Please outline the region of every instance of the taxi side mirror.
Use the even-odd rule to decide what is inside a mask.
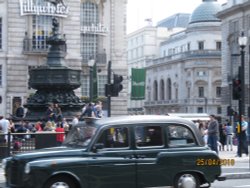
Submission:
[[[102,143],[96,143],[93,148],[92,151],[95,153],[97,153],[97,151],[104,148],[104,144]]]

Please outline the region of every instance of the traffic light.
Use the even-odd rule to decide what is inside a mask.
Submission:
[[[119,92],[123,89],[123,85],[121,84],[123,80],[123,77],[121,75],[115,74],[113,76],[113,84],[111,84],[112,86],[112,96],[118,96]]]
[[[227,116],[234,116],[235,114],[235,112],[231,106],[227,106]]]
[[[233,79],[233,93],[232,91],[233,95],[233,100],[239,100],[241,97],[242,88],[241,84],[241,80],[239,79]]]
[[[120,91],[123,89],[123,85],[121,84],[123,80],[123,77],[120,75],[114,74],[113,77],[113,84],[105,84],[105,96],[109,97],[108,96],[116,97],[118,96]]]
[[[112,85],[110,84],[105,84],[105,95],[106,97],[111,96],[112,92]]]

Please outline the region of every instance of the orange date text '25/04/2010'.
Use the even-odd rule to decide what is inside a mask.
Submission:
[[[234,166],[235,164],[235,159],[216,159],[202,158],[198,158],[196,161],[196,165],[199,166],[219,166],[217,165],[224,166]]]

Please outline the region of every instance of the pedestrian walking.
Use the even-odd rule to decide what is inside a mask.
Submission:
[[[199,121],[199,123],[198,127],[203,139],[205,144],[207,144],[207,133],[206,128],[203,122],[201,121]]]
[[[248,155],[248,149],[247,132],[248,122],[246,122],[244,117],[242,114],[241,119],[241,125],[239,125],[239,121],[236,126],[241,126],[241,132],[237,132],[236,130],[237,134],[238,142],[237,153],[236,157],[241,157],[241,153],[245,153],[247,157]],[[241,148],[241,152],[240,151]]]
[[[224,151],[225,148],[224,148],[226,144],[226,135],[225,124],[221,124],[223,123],[219,124],[219,138],[220,144],[219,149],[220,151]]]
[[[219,129],[219,125],[217,120],[216,119],[215,115],[211,114],[213,115],[208,116],[210,117],[210,121],[209,123],[207,132],[208,136],[208,145],[211,149],[212,150],[217,152],[218,154],[218,145]]]
[[[93,110],[95,117],[100,118],[102,118],[103,115],[102,110],[102,102],[100,101],[98,101],[94,107]]]
[[[226,147],[228,152],[229,150],[230,147],[230,151],[233,151],[233,132],[231,124],[228,119],[227,121],[226,119],[226,125],[225,129],[226,135]]]

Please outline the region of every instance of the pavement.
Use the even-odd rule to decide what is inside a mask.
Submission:
[[[236,162],[235,163],[234,165],[222,165],[222,176],[225,176],[227,180],[228,179],[237,179],[250,178],[250,158],[249,154],[247,157],[245,154],[242,154],[242,157],[236,157],[237,147],[235,146],[233,146],[233,151],[219,151],[219,155],[221,159],[232,159]],[[250,147],[248,146],[249,147],[249,151],[250,151]]]

